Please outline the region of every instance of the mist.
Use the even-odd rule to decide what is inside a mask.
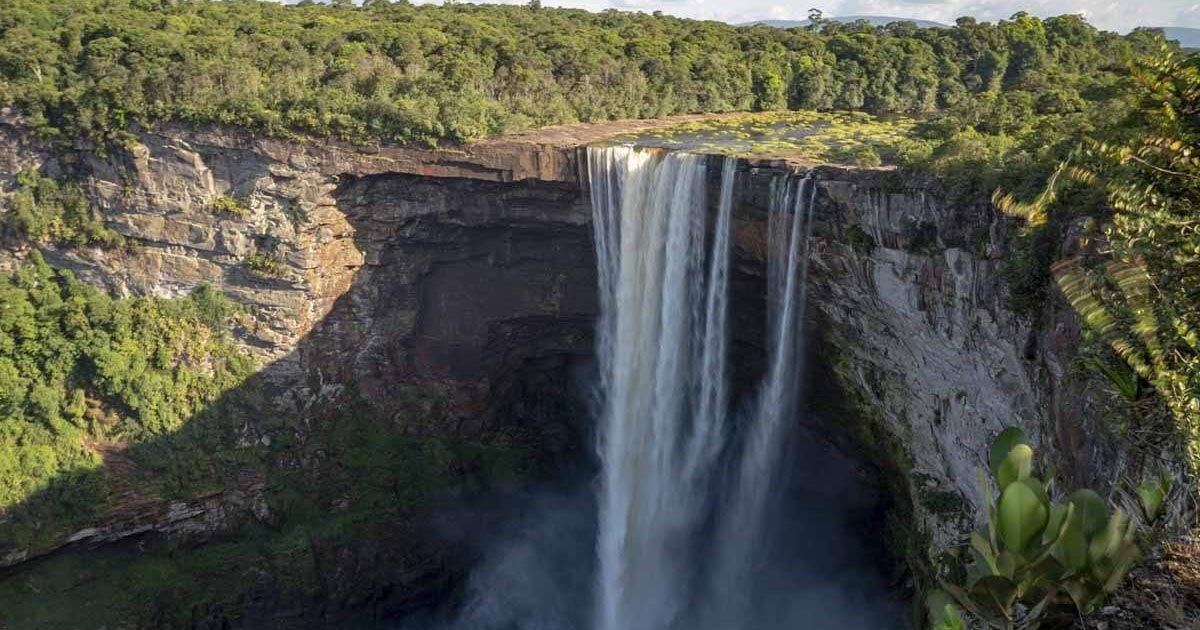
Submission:
[[[882,490],[870,484],[862,464],[840,453],[809,426],[820,424],[802,414],[797,420],[798,430],[786,449],[789,464],[768,517],[770,526],[757,548],[757,560],[749,590],[752,606],[735,627],[725,624],[702,595],[674,627],[683,630],[900,630],[908,627],[903,588],[893,583],[894,561],[888,554],[882,519],[886,499]],[[564,487],[557,485],[505,497],[508,506],[456,515],[458,532],[467,536],[457,544],[476,546],[481,561],[473,568],[454,604],[404,620],[396,630],[584,630],[590,627],[594,607],[596,514],[594,482],[583,477]],[[486,523],[502,523],[490,536],[479,533]]]

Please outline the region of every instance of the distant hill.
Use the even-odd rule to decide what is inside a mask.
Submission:
[[[849,23],[864,19],[875,26],[883,26],[891,23],[907,21],[913,22],[918,26],[923,28],[934,27],[948,27],[948,25],[932,21],[898,17],[882,16],[845,16],[841,17],[829,17],[823,19],[841,23]],[[809,25],[809,20],[764,20],[747,23],[746,25],[758,24],[781,28],[803,27]],[[1182,29],[1186,31],[1195,29]]]
[[[1200,28],[1178,27],[1160,27],[1168,40],[1177,40],[1183,48],[1196,49],[1200,49]]]

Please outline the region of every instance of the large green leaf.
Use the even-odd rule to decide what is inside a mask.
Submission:
[[[1087,567],[1088,557],[1088,540],[1084,533],[1083,522],[1076,510],[1067,522],[1054,546],[1054,556],[1066,567],[1074,571],[1079,571]]]
[[[1049,508],[1043,497],[1044,491],[1036,480],[1028,479],[1022,481],[1014,482],[1004,489],[998,508],[998,531],[1006,549],[1014,553],[1021,553],[1036,536],[1040,536],[1047,524],[1049,516]]]
[[[996,563],[996,555],[995,551],[980,532],[972,532],[970,540],[972,549],[982,563],[983,563],[990,569],[991,573],[997,572]]]
[[[1014,447],[1019,444],[1023,444],[1028,445],[1028,440],[1022,430],[1016,427],[1009,427],[1001,432],[995,439],[991,445],[989,462],[992,474],[998,477],[1000,468]]]
[[[1056,542],[1061,536],[1068,525],[1068,521],[1073,518],[1073,505],[1069,503],[1052,505],[1047,526],[1043,533],[1042,544],[1050,544]]]
[[[1068,501],[1075,506],[1075,511],[1081,521],[1083,535],[1089,539],[1105,527],[1108,520],[1107,507],[1105,502],[1095,491],[1084,489],[1073,493],[1068,497]]]
[[[1117,556],[1122,544],[1127,538],[1130,532],[1128,515],[1122,509],[1118,508],[1107,522],[1103,530],[1091,538],[1088,551],[1090,560],[1093,565],[1099,566]]]
[[[1131,540],[1126,540],[1121,546],[1117,553],[1111,560],[1110,567],[1100,588],[1107,594],[1115,591],[1129,570],[1140,558],[1140,551],[1137,545]]]

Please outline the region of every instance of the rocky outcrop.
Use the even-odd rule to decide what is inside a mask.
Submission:
[[[235,338],[263,367],[255,382],[265,390],[254,395],[272,409],[249,409],[237,421],[243,444],[258,445],[280,438],[262,424],[269,414],[301,419],[362,400],[395,420],[398,430],[419,435],[472,437],[496,428],[497,420],[535,425],[553,413],[575,359],[592,353],[591,326],[596,311],[589,210],[578,183],[576,146],[525,142],[488,144],[466,151],[375,150],[261,139],[237,131],[165,129],[141,133],[123,149],[79,146],[69,150],[37,142],[11,121],[0,125],[0,214],[21,170],[34,170],[79,181],[109,227],[124,235],[129,246],[113,250],[38,245],[45,259],[117,294],[185,295],[204,283],[216,286],[243,308]],[[269,520],[261,481],[243,483],[246,474],[234,474],[224,490],[186,501],[159,499],[143,492],[106,510],[102,520],[61,534],[58,544],[110,542],[150,532],[208,537],[248,518]],[[0,567],[53,551],[54,545],[31,548],[0,540]],[[27,243],[0,252],[0,263],[9,268],[32,249]],[[273,257],[278,267],[265,275],[250,264],[254,255]],[[523,400],[534,390],[541,401]]]
[[[1012,222],[984,204],[974,208],[947,207],[937,181],[901,182],[880,175],[826,183],[827,202],[820,208],[814,263],[816,322],[835,356],[833,370],[864,412],[881,420],[885,430],[874,438],[888,437],[902,471],[910,481],[914,513],[937,550],[962,542],[966,532],[985,517],[976,471],[987,468],[989,442],[1007,426],[1021,426],[1072,483],[1104,488],[1112,481],[1112,471],[1100,465],[1099,454],[1106,446],[1096,425],[1104,394],[1085,391],[1086,377],[1068,369],[1077,351],[1077,322],[1064,304],[1051,301],[1037,322],[1013,313],[1000,268],[1002,253],[1012,236]]]
[[[80,145],[68,151],[39,142],[21,131],[18,119],[10,113],[0,117],[0,202],[15,189],[17,172],[37,169],[52,177],[68,173],[81,180],[109,226],[135,243],[128,252],[45,248],[51,261],[119,294],[181,295],[206,282],[219,287],[251,312],[245,331],[239,331],[248,349],[265,361],[286,356],[348,290],[360,267],[383,265],[381,249],[404,239],[385,235],[388,230],[444,221],[468,230],[494,225],[510,230],[559,223],[581,226],[589,220],[586,200],[579,197],[579,145],[621,131],[649,129],[688,118],[553,128],[453,149],[426,150],[392,146],[358,147],[331,142],[265,138],[239,130],[169,126],[140,133],[123,148]],[[277,273],[266,275],[252,271],[245,262],[255,252],[275,257],[283,263]],[[518,190],[529,181],[557,185],[557,192],[521,200]],[[223,200],[234,200],[246,210],[235,214],[218,208]],[[469,193],[452,190],[475,186]],[[469,196],[484,195],[477,204]],[[525,241],[537,235],[517,235]]]
[[[984,203],[971,207],[950,207],[936,178],[898,175],[895,171],[818,167],[810,301],[810,407],[818,418],[834,437],[870,454],[882,467],[881,474],[902,497],[934,553],[958,544],[984,517],[977,471],[985,467],[991,438],[1010,425],[1022,427],[1070,484],[1104,489],[1115,481],[1118,464],[1099,424],[1108,398],[1087,375],[1070,368],[1078,350],[1079,322],[1064,301],[1051,298],[1036,321],[1012,311],[1001,260],[1014,235],[1014,222]],[[739,275],[734,288],[741,304],[762,299],[769,183],[784,170],[804,169],[791,164],[744,163],[735,200]],[[761,311],[750,310],[734,327],[743,345],[762,344]]]

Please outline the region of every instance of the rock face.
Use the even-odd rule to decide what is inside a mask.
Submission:
[[[885,175],[841,178],[836,170],[825,175],[826,202],[818,212],[814,297],[820,313],[814,324],[835,356],[833,371],[861,409],[881,420],[892,449],[910,479],[914,513],[938,550],[961,542],[965,532],[985,517],[976,472],[986,466],[991,439],[1007,426],[1021,426],[1071,483],[1106,488],[1111,471],[1099,466],[1099,452],[1105,447],[1095,423],[1103,401],[1086,393],[1085,378],[1067,369],[1074,357],[1078,331],[1074,315],[1065,304],[1050,303],[1037,323],[1012,313],[1000,268],[1001,251],[1010,235],[1007,220],[985,205],[973,208],[947,207],[935,180],[887,184]]]
[[[987,204],[964,208],[948,207],[940,183],[934,178],[901,179],[895,172],[819,167],[814,171],[819,182],[810,281],[810,359],[809,406],[832,434],[843,433],[883,465],[883,476],[904,479],[891,487],[911,502],[911,513],[935,553],[958,544],[985,518],[976,471],[985,468],[991,439],[1009,425],[1022,427],[1070,484],[1104,489],[1112,483],[1115,462],[1098,426],[1107,399],[1083,373],[1069,369],[1077,350],[1079,323],[1066,303],[1053,298],[1036,322],[1012,312],[1001,268],[1001,255],[1012,239],[1013,224]],[[752,279],[764,269],[768,185],[781,166],[748,164],[740,177],[736,200],[737,253],[742,273],[734,291],[744,300],[761,299],[762,287]],[[739,321],[743,344],[762,344],[761,322]]]
[[[340,209],[354,226],[365,264],[342,303],[327,317],[298,358],[311,378],[313,366],[320,366],[321,378],[335,383],[356,382],[360,395],[401,421],[409,431],[437,434],[477,434],[494,420],[495,403],[527,361],[553,356],[591,354],[591,326],[597,308],[588,209],[576,186],[553,182],[504,183],[391,174],[346,179],[336,193]],[[440,391],[441,400],[412,400],[409,391]]]
[[[551,375],[592,352],[591,327],[597,310],[589,202],[580,174],[578,144],[619,129],[603,127],[489,141],[459,150],[357,149],[328,143],[270,140],[226,130],[171,127],[141,132],[127,149],[54,151],[28,138],[13,120],[0,122],[0,211],[20,169],[79,176],[109,225],[137,244],[125,252],[45,248],[46,259],[118,294],[183,295],[204,282],[217,286],[248,310],[237,339],[264,364],[276,407],[295,414],[357,397],[395,418],[399,429],[421,435],[474,435],[500,422],[531,374]],[[997,263],[1009,229],[987,206],[951,208],[934,180],[899,181],[893,172],[820,168],[811,317],[829,387],[814,387],[815,407],[823,395],[852,399],[856,423],[828,422],[865,448],[891,456],[884,465],[907,480],[914,515],[938,549],[956,543],[979,516],[975,469],[984,463],[989,440],[1006,425],[1022,425],[1073,481],[1104,485],[1103,443],[1093,437],[1094,402],[1069,368],[1078,324],[1052,303],[1039,323],[1025,322],[1009,310]],[[770,180],[794,166],[744,161],[737,191],[735,293],[749,302],[761,299],[766,202]],[[180,528],[180,521],[220,528],[224,506],[200,502],[158,511],[165,520],[124,528],[108,523],[98,533]],[[752,371],[762,326],[750,308],[736,330],[744,370]],[[273,275],[256,274],[247,261],[254,255],[269,255],[282,263]],[[221,199],[236,199],[249,210],[235,215],[215,209]],[[0,253],[0,265],[11,265],[24,249]]]

